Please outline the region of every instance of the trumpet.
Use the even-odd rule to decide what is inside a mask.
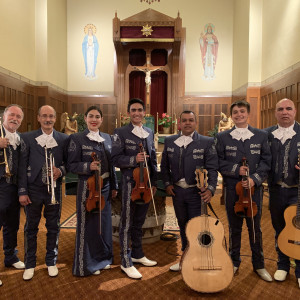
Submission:
[[[0,166],[1,164],[5,164],[5,171],[4,176],[8,178],[12,176],[13,175],[10,171],[7,158],[6,148],[3,148],[4,160],[3,162],[0,162]],[[0,124],[1,134],[1,138],[4,138],[4,134],[2,125],[1,118],[0,119]]]
[[[46,170],[47,174],[46,179],[47,177],[47,183],[48,193],[51,194],[51,198],[50,205],[55,205],[60,203],[56,201],[55,194],[56,183],[54,180],[53,172],[53,168],[55,165],[54,158],[52,153],[51,152],[48,159],[48,154],[46,146],[45,148],[45,152]],[[48,175],[49,170],[50,168],[50,180],[49,177],[49,173]],[[49,158],[49,162],[48,164],[48,160]]]

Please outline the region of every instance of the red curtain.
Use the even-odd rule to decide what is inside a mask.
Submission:
[[[156,113],[158,112],[160,118],[162,113],[167,112],[167,75],[165,72],[161,71],[153,71],[151,75],[151,101],[150,112],[155,118],[156,120]]]
[[[163,49],[155,49],[151,51],[151,64],[154,66],[165,66],[167,64],[168,58],[168,54],[167,50]]]
[[[167,74],[163,71],[155,71],[151,73],[150,114],[154,116],[155,122],[155,129],[156,127],[156,115],[158,111],[159,117],[161,117],[162,113],[167,112],[167,98],[168,82],[168,78]],[[129,76],[129,94],[130,98],[137,98],[142,99],[146,104],[146,94],[145,73],[141,71],[132,71]],[[167,64],[167,51],[164,49],[154,49],[151,54],[151,62],[153,66],[162,66]],[[141,49],[132,49],[130,55],[131,62],[135,63],[132,65],[141,65],[144,59],[143,50]]]
[[[129,95],[130,99],[134,98],[138,98],[142,100],[143,100],[144,104],[146,100],[145,95],[146,88],[145,79],[145,73],[140,71],[134,71],[130,73],[129,78]]]

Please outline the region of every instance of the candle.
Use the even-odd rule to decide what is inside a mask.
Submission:
[[[174,134],[178,133],[177,132],[177,120],[176,113],[174,113],[174,121],[175,119],[174,128]]]

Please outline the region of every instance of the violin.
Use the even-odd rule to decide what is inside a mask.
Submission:
[[[139,162],[139,166],[133,170],[133,177],[135,182],[135,186],[132,190],[131,196],[131,200],[137,204],[145,204],[150,202],[152,198],[152,191],[149,185],[149,173],[147,167],[144,166],[144,162]],[[140,153],[144,152],[144,149],[142,144],[139,145],[140,149]]]
[[[87,199],[86,200],[86,209],[89,213],[90,212],[95,209],[103,210],[105,206],[105,202],[104,197],[101,193],[101,190],[103,186],[103,179],[101,176],[101,163],[99,162],[99,169],[94,171],[94,174],[88,178],[87,183],[87,187],[89,191],[89,194]],[[99,161],[97,154],[94,151],[91,155],[93,161]]]
[[[252,201],[252,196],[254,193],[254,186],[250,189],[242,186],[242,182],[243,181],[247,180],[248,182],[249,175],[249,171],[247,171],[247,174],[242,176],[242,181],[239,182],[236,185],[236,192],[239,197],[239,200],[235,203],[234,210],[237,215],[241,217],[251,217],[253,218],[257,213],[257,207],[256,203]],[[247,161],[245,157],[243,157],[242,160],[242,166],[246,166],[248,167]]]

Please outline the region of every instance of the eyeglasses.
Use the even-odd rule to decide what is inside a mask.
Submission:
[[[143,108],[139,108],[137,109],[135,108],[131,108],[130,111],[133,112],[137,112],[135,111],[142,112],[143,112]]]
[[[57,118],[56,117],[56,116],[51,114],[51,115],[44,114],[39,116],[44,119],[48,118],[51,119]]]

